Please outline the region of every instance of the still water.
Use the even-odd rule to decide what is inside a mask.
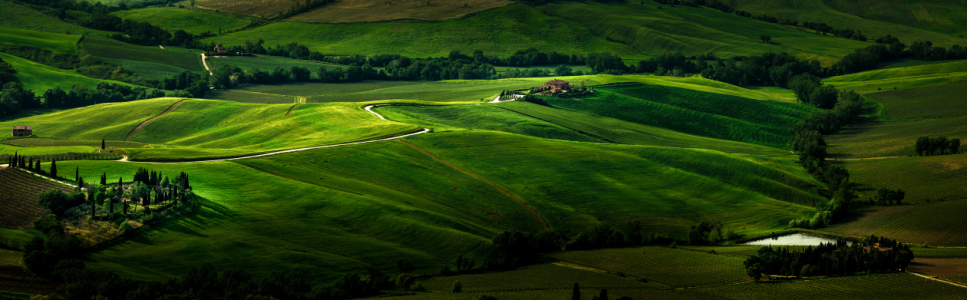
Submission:
[[[836,243],[835,239],[805,235],[800,233],[795,234],[786,235],[752,241],[744,244],[746,245],[773,246],[817,246],[821,243]]]

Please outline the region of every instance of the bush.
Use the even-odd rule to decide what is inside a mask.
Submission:
[[[462,291],[462,285],[460,281],[459,280],[455,280],[452,286],[452,293],[461,293]]]
[[[124,235],[128,235],[133,234],[135,229],[133,225],[131,225],[130,221],[126,221],[122,223],[121,224],[118,229],[121,234]]]

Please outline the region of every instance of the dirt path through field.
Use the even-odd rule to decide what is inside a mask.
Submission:
[[[290,116],[293,111],[299,104],[294,104],[294,105],[290,107],[290,108],[285,115],[286,116]]]
[[[967,289],[967,285],[965,285],[948,281],[937,278],[932,277],[925,275],[920,274],[911,272],[906,272],[914,275],[924,278],[952,285]]]
[[[838,159],[830,159],[828,160],[837,161],[850,161],[871,160],[877,160],[884,159],[901,158],[906,156],[884,156],[882,157],[878,157],[858,158]]]
[[[399,140],[403,143],[425,154],[442,163],[460,171],[492,186],[524,207],[528,212],[532,214],[543,230],[548,231],[549,227],[546,221],[540,213],[520,197],[509,190],[490,180],[471,171],[458,166],[452,163],[432,152],[411,142],[404,140]]]
[[[150,123],[156,119],[169,113],[174,110],[184,102],[188,99],[184,99],[175,103],[163,112],[160,114],[145,121],[140,124],[127,135],[125,141],[130,141],[130,138],[139,132]]]

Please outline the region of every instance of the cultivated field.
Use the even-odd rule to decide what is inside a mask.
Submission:
[[[868,4],[849,0],[834,0],[823,2],[832,8],[868,19],[877,20],[963,37],[967,32],[967,17],[967,9],[963,6],[963,2],[955,0],[940,0],[909,2],[892,0],[880,1]]]
[[[916,299],[926,298],[933,299],[962,299],[966,296],[963,288],[919,277],[912,274],[904,274],[880,274],[874,275],[820,278],[755,285],[728,285],[715,287],[696,289],[696,292],[734,299],[814,299],[818,298],[835,299],[877,298]]]
[[[22,124],[30,124],[34,129],[34,135],[52,138],[64,139],[98,140],[103,139],[119,141],[124,140],[127,134],[140,123],[162,112],[180,99],[172,98],[159,98],[155,99],[120,103],[107,103],[88,106],[74,109],[57,111],[46,114],[35,115],[17,119],[0,122],[0,127],[4,128]]]
[[[71,187],[39,178],[32,175],[5,167],[0,170],[0,191],[4,191],[0,195],[0,228],[15,229],[33,228],[33,221],[42,215],[45,209],[37,204],[38,196],[47,191],[56,189],[69,192]]]
[[[967,246],[967,238],[962,234],[963,230],[967,230],[967,222],[961,217],[967,206],[967,200],[961,200],[934,201],[912,205],[907,205],[896,207],[863,207],[857,210],[855,219],[846,223],[834,225],[825,230],[832,232],[852,236],[860,236],[872,234],[879,236],[887,236],[905,242],[920,244],[947,246]]]
[[[298,60],[287,58],[264,55],[260,55],[257,57],[237,57],[215,58],[208,58],[207,61],[210,68],[217,68],[224,65],[232,65],[248,71],[255,69],[263,71],[270,72],[278,67],[288,70],[292,67],[296,66],[306,68],[316,75],[320,67],[332,68],[338,66],[333,64],[323,62]]]
[[[963,70],[967,66],[967,62],[957,61],[944,61],[927,64],[914,64],[910,66],[903,66],[880,69],[845,75],[826,78],[824,82],[835,86],[841,89],[853,90],[859,93],[866,94],[925,87],[963,81],[967,80],[967,73]]]
[[[638,289],[653,289],[665,287],[659,283],[638,281],[634,276],[621,277],[605,273],[604,270],[585,267],[564,263],[547,263],[538,265],[528,266],[505,272],[438,277],[423,281],[419,281],[430,293],[444,293],[449,291],[452,284],[455,280],[460,280],[464,291],[468,293],[515,291],[527,292],[525,291],[543,290],[548,291],[568,289],[576,282],[580,283],[581,288],[592,289],[606,288],[611,289],[619,288]]]
[[[133,10],[118,11],[112,14],[118,17],[140,22],[147,22],[160,27],[172,33],[178,30],[183,30],[188,33],[196,35],[208,32],[214,34],[218,34],[222,31],[234,31],[245,27],[257,21],[257,18],[246,17],[224,12],[219,13],[210,10],[170,7],[152,7]]]
[[[80,34],[87,33],[99,36],[107,36],[108,32],[86,28],[81,26],[56,19],[24,6],[10,1],[0,1],[0,9],[4,14],[4,18],[0,19],[0,27],[4,28],[4,32],[15,29],[31,30],[34,33],[46,32],[64,34],[75,34],[78,39]]]
[[[85,140],[63,139],[37,138],[22,138],[4,141],[3,144],[28,147],[39,147],[62,146],[86,146],[99,148],[102,144],[102,140]],[[142,143],[118,141],[103,141],[107,148],[134,148],[144,146]]]
[[[124,85],[132,86],[131,84],[109,80],[103,80],[86,77],[71,70],[65,70],[59,69],[14,56],[4,53],[0,53],[0,58],[11,65],[17,72],[16,76],[25,89],[31,89],[37,96],[41,96],[46,90],[58,87],[65,91],[69,91],[75,85],[80,85],[89,88],[96,88],[97,84],[103,81]]]
[[[432,1],[414,0],[383,1],[377,0],[340,0],[316,8],[289,18],[286,20],[302,22],[338,23],[373,22],[408,19],[435,21],[455,18],[474,13],[514,3],[508,0],[477,0],[459,1],[437,0]]]
[[[173,66],[194,71],[205,71],[204,67],[201,62],[200,56],[196,53],[170,47],[163,49],[156,47],[141,46],[123,43],[118,41],[108,39],[96,38],[86,38],[82,44],[85,50],[92,55],[100,57],[140,61]]]
[[[642,247],[587,251],[570,251],[562,252],[552,255],[564,262],[580,266],[622,273],[633,279],[638,278],[646,279],[650,282],[658,282],[672,286],[685,287],[726,284],[751,281],[745,273],[742,264],[743,258],[711,254],[693,251],[660,247]]]
[[[289,10],[303,2],[299,0],[202,0],[195,3],[197,7],[215,10],[231,12],[237,14],[266,18],[274,18],[279,14]],[[182,4],[187,6],[189,2],[185,1]]]
[[[346,24],[315,24],[292,22],[277,22],[256,28],[216,37],[204,39],[203,42],[215,42],[230,45],[242,45],[247,40],[256,41],[263,37],[267,45],[282,45],[295,42],[328,55],[348,55],[361,52],[368,55],[385,54],[400,54],[412,57],[444,57],[454,50],[469,54],[476,50],[480,50],[487,54],[509,55],[516,51],[530,48],[567,53],[611,52],[627,59],[644,57],[639,52],[627,45],[608,41],[594,34],[578,22],[544,15],[539,11],[523,4],[516,4],[489,10],[461,19],[436,22],[423,22],[401,21]]]

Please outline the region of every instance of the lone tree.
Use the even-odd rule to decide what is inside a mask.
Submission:
[[[579,284],[577,283],[575,283],[573,287],[572,296],[572,300],[580,300],[581,298]]]
[[[102,139],[102,143],[101,148],[102,150],[106,149],[105,145],[105,141],[106,140]],[[193,0],[192,2],[194,2]]]
[[[762,272],[765,270],[761,263],[761,259],[757,256],[753,256],[745,260],[744,263],[747,275],[751,277],[757,284],[762,276]]]
[[[767,35],[761,35],[760,38],[761,41],[765,43],[770,43],[771,41],[771,36]]]
[[[54,160],[52,160],[50,170],[50,177],[55,178],[57,178],[57,174],[56,161]]]

